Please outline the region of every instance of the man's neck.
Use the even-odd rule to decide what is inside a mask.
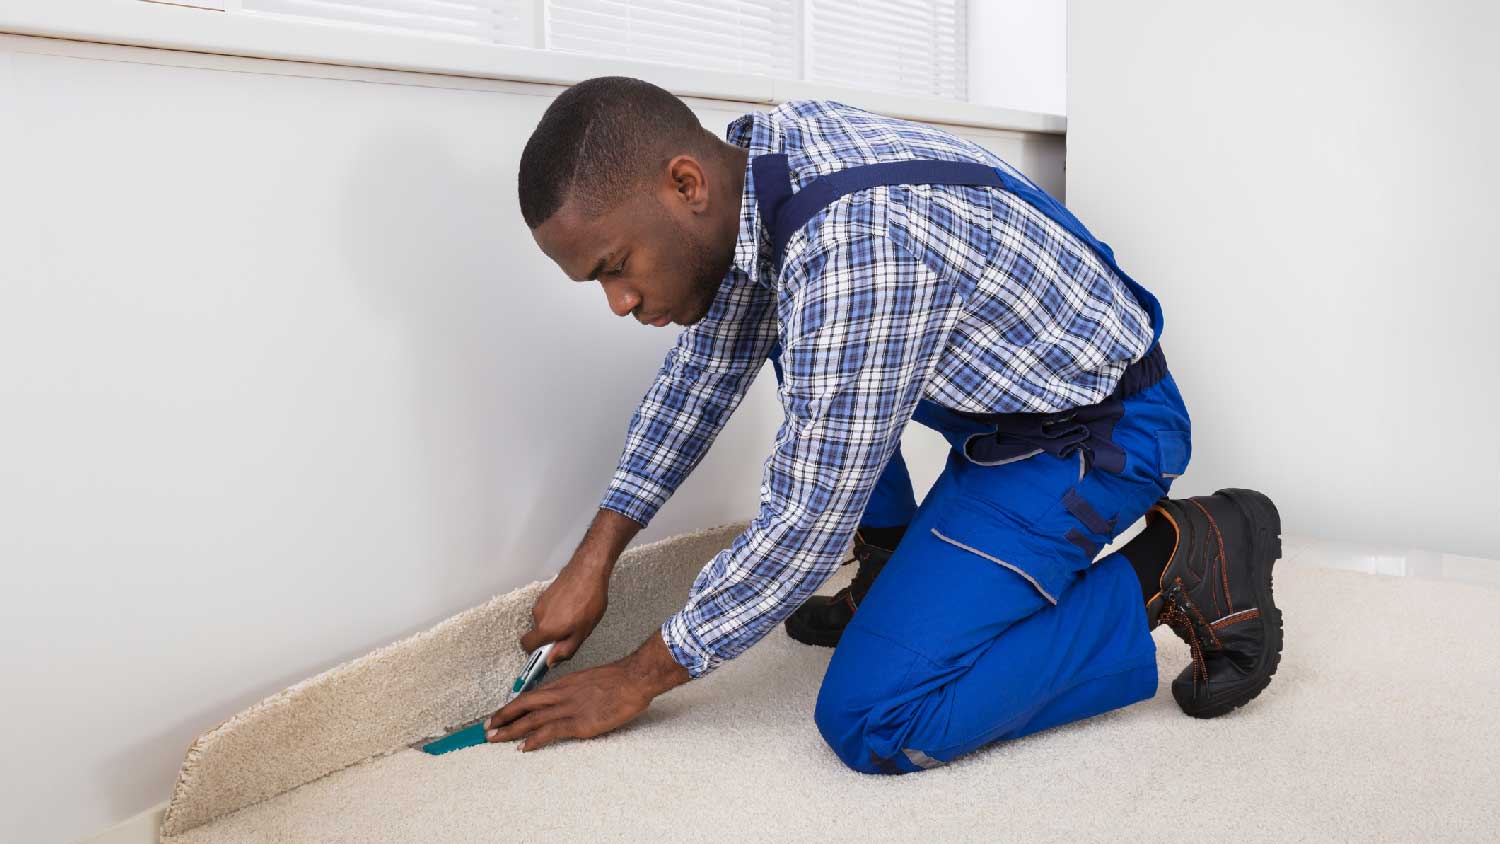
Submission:
[[[724,204],[724,228],[730,231],[730,236],[735,238],[738,234],[740,222],[740,210],[744,198],[746,171],[749,158],[749,150],[732,144],[724,143],[726,147],[723,166],[725,170],[726,183],[729,188],[729,201]]]
[[[734,204],[737,208],[742,200],[745,187],[745,177],[749,156],[749,150],[732,144],[726,144],[729,148],[727,157],[729,160],[728,164],[730,183],[733,187]]]

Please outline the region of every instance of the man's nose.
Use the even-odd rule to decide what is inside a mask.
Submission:
[[[604,290],[610,310],[618,316],[624,317],[630,314],[639,304],[639,298],[633,295],[617,286],[604,285]]]

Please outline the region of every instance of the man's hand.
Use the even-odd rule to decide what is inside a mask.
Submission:
[[[520,638],[522,651],[530,652],[548,642],[557,642],[548,658],[548,668],[571,657],[592,632],[607,610],[609,571],[576,558],[561,571],[538,599],[532,611],[533,627]]]
[[[590,738],[613,730],[637,717],[656,696],[689,680],[689,674],[671,655],[657,630],[643,645],[630,655],[616,662],[571,674],[520,695],[497,711],[485,722],[488,743],[524,738],[518,749],[524,751],[534,750],[560,738]]]
[[[608,588],[614,565],[626,544],[643,527],[638,522],[608,509],[600,508],[584,537],[570,560],[539,598],[533,609],[533,627],[520,638],[521,648],[529,653],[547,642],[557,642],[548,658],[548,668],[572,657],[606,613]]]

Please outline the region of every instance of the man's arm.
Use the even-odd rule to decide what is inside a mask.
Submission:
[[[922,386],[944,347],[955,314],[954,289],[888,236],[845,234],[811,245],[786,278],[792,298],[783,361],[786,418],[765,466],[760,512],[743,534],[705,566],[697,578],[686,606],[661,625],[662,640],[691,677],[700,677],[750,647],[794,611],[836,571],[875,486],[921,396]]]
[[[556,645],[547,659],[550,666],[571,658],[601,620],[607,609],[609,580],[619,555],[641,528],[640,524],[611,510],[600,508],[571,558],[539,597],[532,610],[533,625],[520,638],[521,650],[529,652],[550,641]]]
[[[700,572],[686,607],[671,617],[632,654],[615,662],[565,676],[538,689],[523,693],[492,716],[488,738],[492,742],[524,738],[521,749],[529,751],[565,737],[587,738],[610,731],[638,716],[656,695],[703,674],[752,645],[800,605],[835,571],[879,476],[920,396],[921,387],[942,349],[953,322],[954,291],[887,237],[860,236],[821,247],[788,271],[788,287],[794,298],[783,359],[786,418],[766,466],[760,513],[747,530]]]
[[[617,559],[629,543],[643,527],[640,523],[613,510],[600,508],[596,514],[574,554],[572,562],[587,568],[591,573],[600,574],[607,583]]]
[[[600,505],[645,526],[698,465],[759,374],[776,339],[775,292],[734,272],[724,283],[705,318],[683,330],[631,418],[619,462]]]
[[[620,553],[701,459],[761,368],[775,335],[774,294],[731,271],[702,320],[684,330],[632,418],[620,464],[591,525],[568,564],[538,600],[533,610],[534,626],[521,637],[522,649],[531,650],[550,640],[559,643],[549,660],[552,665],[572,657],[607,611],[607,587]]]

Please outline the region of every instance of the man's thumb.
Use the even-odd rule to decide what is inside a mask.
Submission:
[[[520,646],[522,650],[528,654],[544,643],[537,627],[533,627],[520,638]]]
[[[549,656],[549,666],[555,665],[563,661],[571,658],[579,646],[579,639],[575,636],[561,641],[554,647]]]

